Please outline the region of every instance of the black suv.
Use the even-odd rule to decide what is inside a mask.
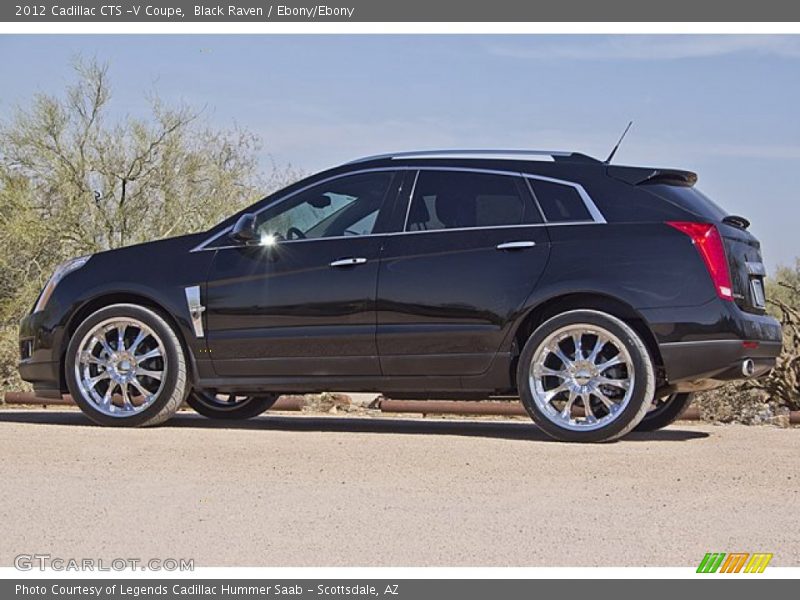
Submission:
[[[461,151],[398,153],[361,159],[307,178],[271,195],[205,232],[76,258],[59,266],[21,326],[21,373],[42,397],[69,392],[88,417],[103,425],[150,426],[168,419],[185,399],[200,413],[213,418],[248,418],[267,410],[280,394],[342,390],[382,392],[394,398],[477,398],[518,394],[533,419],[548,435],[567,441],[603,441],[619,438],[634,429],[655,429],[674,421],[696,391],[767,373],[781,349],[781,325],[766,314],[760,246],[744,218],[728,214],[695,188],[696,174],[680,170],[614,166],[575,152]]]

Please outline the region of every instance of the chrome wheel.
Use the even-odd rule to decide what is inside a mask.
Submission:
[[[574,431],[590,431],[602,428],[616,420],[630,402],[634,387],[634,371],[632,358],[625,345],[617,336],[602,327],[586,324],[576,324],[562,327],[546,337],[533,354],[529,371],[530,390],[535,404],[545,417],[559,427]]]
[[[162,340],[151,327],[136,319],[115,317],[104,320],[93,327],[82,339],[78,346],[74,364],[76,382],[83,398],[104,415],[115,417],[128,417],[142,412],[152,405],[164,387],[167,365],[166,354]]]

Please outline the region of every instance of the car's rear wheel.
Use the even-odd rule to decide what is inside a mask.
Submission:
[[[228,419],[232,420],[247,419],[260,415],[274,405],[278,398],[278,394],[243,395],[229,394],[231,393],[218,394],[211,391],[199,390],[193,390],[187,398],[187,403],[198,413],[211,419]]]
[[[643,432],[661,429],[671,424],[676,421],[691,403],[694,395],[691,393],[676,393],[671,395],[655,399],[652,403],[641,422],[636,426],[635,431],[639,431]]]
[[[186,362],[180,342],[175,332],[163,317],[152,309],[132,304],[116,304],[98,310],[83,321],[72,336],[66,353],[65,370],[66,383],[75,402],[90,419],[102,425],[139,427],[160,424],[172,416],[184,400],[188,391]]]
[[[517,377],[521,400],[532,418],[545,433],[558,440],[578,442],[601,442],[614,440],[628,433],[642,420],[654,396],[655,374],[652,360],[645,344],[637,332],[623,321],[609,314],[593,310],[573,310],[550,318],[537,328],[526,343],[520,356]]]

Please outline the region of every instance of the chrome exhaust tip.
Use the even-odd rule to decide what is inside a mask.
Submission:
[[[753,376],[755,372],[755,365],[753,359],[745,359],[742,363],[741,371],[744,376],[749,378]]]

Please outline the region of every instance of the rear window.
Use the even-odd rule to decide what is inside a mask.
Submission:
[[[728,216],[728,212],[724,210],[699,190],[693,187],[678,186],[663,184],[648,184],[641,187],[655,194],[677,206],[707,220],[716,221],[721,221],[724,217]]]
[[[574,187],[541,180],[529,179],[536,197],[548,222],[590,221],[592,218],[582,198]]]

